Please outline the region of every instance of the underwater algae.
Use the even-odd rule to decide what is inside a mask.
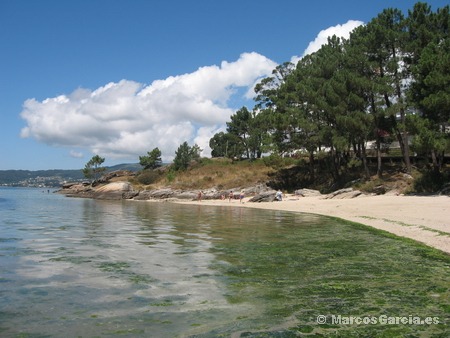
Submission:
[[[228,301],[236,304],[250,302],[265,308],[258,329],[244,332],[240,336],[264,337],[269,336],[289,337],[293,335],[354,337],[367,336],[388,337],[409,335],[413,336],[422,335],[437,337],[447,336],[450,310],[450,257],[444,253],[411,240],[398,237],[383,231],[329,217],[321,218],[321,222],[306,225],[297,224],[293,215],[286,215],[285,226],[278,226],[268,233],[257,236],[246,235],[247,240],[226,242],[216,246],[216,254],[231,264],[218,266],[229,279]],[[400,323],[392,324],[382,320],[389,317],[426,318],[439,318],[430,324],[415,324],[410,320],[405,324]],[[270,319],[279,318],[281,324],[289,317],[288,327],[271,331],[264,318]],[[338,324],[335,319],[350,316],[367,318],[368,324],[347,323],[341,320]],[[325,322],[318,323],[318,316],[324,316]],[[291,319],[296,318],[295,325]]]

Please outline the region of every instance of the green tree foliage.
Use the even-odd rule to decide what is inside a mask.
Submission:
[[[267,129],[267,124],[262,115],[260,117],[256,110],[251,112],[244,106],[231,116],[231,121],[227,123],[227,133],[217,133],[210,141],[213,150],[215,150],[214,155],[218,154],[232,158],[239,158],[243,157],[248,158],[260,158],[265,144],[267,143],[267,138],[265,137]]]
[[[265,129],[260,129],[259,134],[270,140],[272,150],[281,155],[303,152],[308,153],[312,176],[314,172],[315,154],[326,148],[329,168],[337,181],[348,164],[361,162],[364,167],[366,176],[370,175],[367,160],[366,147],[369,141],[374,141],[378,162],[377,175],[382,175],[381,153],[394,138],[398,141],[407,173],[411,171],[410,154],[411,135],[415,136],[414,149],[432,156],[434,165],[440,165],[450,135],[445,132],[445,125],[449,123],[450,97],[449,9],[448,5],[434,13],[426,3],[417,3],[407,18],[398,9],[392,8],[384,10],[367,24],[354,30],[347,41],[333,36],[316,52],[301,59],[294,68],[288,63],[278,66],[270,77],[263,79],[256,86],[255,108],[266,123]],[[233,116],[228,129],[245,141],[246,151],[250,150],[251,128],[251,113],[241,109]],[[440,162],[437,153],[441,154]]]
[[[190,148],[187,142],[185,142],[179,146],[175,153],[174,164],[174,169],[178,171],[179,170],[186,170],[191,160],[190,153]]]
[[[262,79],[255,87],[256,96],[254,99],[256,103],[255,109],[262,110],[268,108],[273,108],[279,100],[279,94],[278,90],[285,81],[292,73],[295,69],[295,65],[290,62],[285,62],[275,68],[272,72],[273,76]]]
[[[236,113],[231,116],[231,121],[227,123],[227,129],[228,133],[236,136],[239,138],[244,150],[246,158],[250,158],[250,146],[249,142],[250,134],[250,127],[252,116],[251,112],[245,107],[243,107],[236,112]]]
[[[85,167],[82,171],[85,177],[94,180],[94,182],[97,181],[106,169],[107,168],[100,166],[104,163],[105,159],[105,158],[100,157],[99,155],[95,155],[86,163]]]
[[[414,143],[424,144],[424,139],[425,135],[432,136],[431,142],[425,142],[426,148],[420,147],[420,149],[428,151],[426,153],[431,155],[433,167],[438,170],[442,167],[444,160],[444,151],[447,150],[448,136],[445,130],[445,126],[450,122],[450,39],[447,38],[438,44],[431,43],[423,49],[420,60],[414,70],[417,75],[416,80],[411,89],[413,99],[421,114],[421,121],[416,121],[411,125],[417,127],[414,139]]]
[[[189,152],[190,156],[190,160],[197,161],[199,161],[201,157],[201,153],[203,150],[196,144],[193,145],[195,146],[190,147]]]
[[[424,116],[432,120],[437,124],[441,124],[449,121],[450,117],[450,38],[437,43],[431,43],[422,51],[420,60],[414,70],[416,75],[416,81],[412,87],[417,106],[422,111]]]
[[[412,131],[414,137],[412,142],[413,148],[418,154],[423,155],[426,159],[428,154],[431,154],[432,162],[435,169],[439,168],[437,154],[446,150],[448,146],[448,138],[441,132],[435,128],[435,124],[432,120],[415,115],[413,116],[408,116],[408,129]]]
[[[256,111],[250,112],[247,107],[243,107],[231,116],[231,121],[227,123],[227,133],[221,132],[214,135],[210,140],[210,146],[212,150],[211,157],[218,157],[239,158],[243,157],[250,158],[257,158],[261,157],[263,146],[265,139],[264,135],[266,123],[261,117],[257,115]]]
[[[377,175],[383,175],[382,154],[396,139],[401,152],[406,172],[411,172],[411,158],[410,144],[418,155],[432,158],[434,169],[442,168],[444,154],[450,143],[447,129],[450,122],[450,42],[448,34],[450,24],[449,5],[432,12],[430,5],[418,2],[406,17],[400,10],[393,8],[385,9],[368,23],[355,29],[347,40],[333,36],[315,53],[305,56],[295,65],[289,62],[283,63],[274,69],[271,76],[263,79],[255,86],[256,97],[253,112],[243,107],[230,117],[226,133],[217,133],[210,141],[213,156],[259,157],[262,152],[269,150],[277,156],[308,155],[311,176],[313,180],[318,154],[325,150],[325,163],[337,181],[356,163],[363,166],[366,178],[370,176],[367,157],[369,143],[377,155]]]
[[[154,169],[160,167],[162,164],[161,155],[161,151],[157,147],[152,150],[152,151],[147,153],[147,156],[139,156],[139,161],[140,165],[144,167],[144,169]]]
[[[268,126],[264,115],[260,113],[257,113],[255,109],[252,113],[252,117],[250,121],[249,130],[248,147],[250,158],[261,158],[263,152],[269,150],[268,144],[270,143],[270,139],[268,135]]]
[[[377,175],[381,177],[383,171],[381,154],[385,140],[385,136],[390,133],[392,122],[387,111],[386,98],[386,93],[390,92],[390,87],[386,82],[386,78],[382,76],[381,67],[383,57],[379,55],[377,36],[374,32],[372,26],[367,25],[359,27],[353,31],[348,42],[347,48],[348,70],[352,75],[351,80],[353,84],[351,89],[361,100],[361,108],[364,104],[368,116],[371,120],[371,124],[366,125],[368,134],[367,139],[375,141],[375,148],[377,156]],[[361,145],[361,156],[364,163],[364,142]]]
[[[256,116],[262,138],[261,150],[274,152],[278,154],[283,154],[289,152],[289,147],[286,133],[289,123],[286,119],[286,115],[280,114],[284,112],[286,101],[284,96],[285,90],[281,90],[287,79],[291,79],[291,75],[295,70],[295,65],[289,62],[285,62],[274,69],[271,77],[262,79],[255,87],[256,98],[254,98],[256,102],[255,109],[258,113]]]
[[[415,135],[413,141],[416,151],[431,155],[432,163],[435,170],[442,168],[444,153],[448,149],[449,139],[444,127],[450,122],[450,40],[448,34],[450,21],[449,6],[439,9],[434,14],[426,3],[417,3],[409,14],[407,21],[409,35],[408,48],[409,56],[407,60],[414,81],[409,89],[410,97],[420,116],[410,120],[410,128],[414,129]]]
[[[192,161],[199,161],[202,149],[196,144],[194,146],[190,147],[186,141],[180,145],[175,153],[174,164],[174,171],[186,170]]]
[[[406,99],[406,92],[405,83],[407,83],[408,73],[405,64],[407,38],[406,31],[406,22],[402,13],[397,9],[386,9],[369,23],[370,30],[376,37],[374,40],[379,42],[377,57],[380,62],[379,75],[382,78],[389,89],[383,93],[388,114],[392,123],[392,131],[396,136],[401,149],[406,170],[409,174],[411,172],[410,153],[409,149],[408,132],[405,125],[408,108],[408,103]]]
[[[243,145],[242,147],[241,140],[236,135],[229,133],[219,132],[213,136],[210,140],[209,145],[211,149],[211,157],[224,157],[231,158],[240,157],[244,150]]]

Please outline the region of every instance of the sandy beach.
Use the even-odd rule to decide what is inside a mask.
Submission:
[[[450,254],[450,196],[398,196],[392,195],[364,196],[348,199],[325,199],[321,197],[300,197],[286,194],[282,202],[264,202],[258,203],[248,202],[249,198],[245,198],[241,204],[239,200],[231,200],[176,201],[178,203],[211,205],[262,209],[310,213],[336,217],[363,224],[392,233],[399,236],[410,238]]]

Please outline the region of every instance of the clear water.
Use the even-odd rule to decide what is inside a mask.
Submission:
[[[265,317],[260,304],[230,302],[229,278],[222,272],[232,267],[220,246],[241,241],[264,240],[269,228],[281,230],[289,225],[279,213],[241,209],[175,205],[170,203],[160,203],[117,201],[105,201],[69,198],[37,189],[0,188],[0,276],[1,294],[0,317],[0,334],[12,336],[23,333],[39,336],[71,336],[136,335],[160,337],[183,336],[200,333],[230,332],[248,329],[264,317],[264,323],[270,324],[271,320]]]
[[[358,269],[365,264],[371,275],[377,276],[377,269],[385,269],[385,263],[374,266],[373,257],[381,253],[383,245],[380,241],[394,241],[376,236],[329,218],[310,215],[241,208],[180,205],[162,202],[106,201],[70,198],[37,189],[0,188],[0,337],[98,337],[121,336],[137,337],[238,336],[241,332],[281,331],[297,323],[299,310],[313,318],[318,314],[311,310],[311,304],[329,304],[343,307],[330,292],[330,287],[312,290],[318,279],[327,274],[334,281],[349,277],[332,271],[333,264],[346,255],[357,257]],[[355,288],[361,295],[350,294],[349,309],[364,303],[364,296],[370,302],[375,296]],[[350,279],[359,285],[364,284],[358,271],[352,267]],[[307,304],[298,291],[304,290],[311,303]],[[331,263],[324,266],[324,256]],[[379,272],[380,276],[385,276],[388,270]]]

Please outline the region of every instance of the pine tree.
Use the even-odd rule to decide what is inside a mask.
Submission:
[[[86,178],[90,178],[94,180],[94,182],[98,180],[104,171],[107,169],[101,166],[104,162],[105,158],[100,157],[99,155],[95,155],[87,162],[84,169],[82,170],[84,175]]]
[[[147,156],[139,156],[139,161],[140,165],[144,167],[144,169],[154,169],[160,167],[162,164],[161,156],[161,152],[158,147],[155,147],[151,152],[147,152]]]

